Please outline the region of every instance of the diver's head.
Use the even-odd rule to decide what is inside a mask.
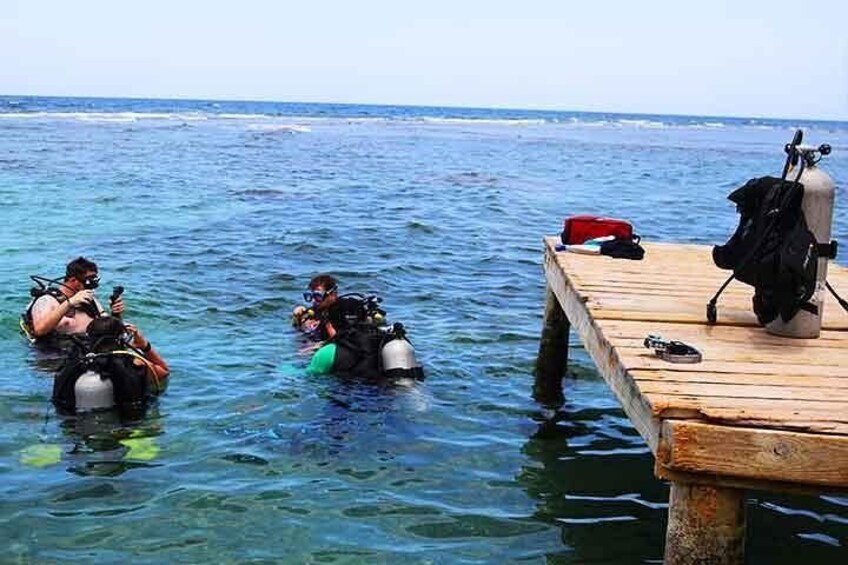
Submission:
[[[328,274],[319,274],[311,279],[308,289],[304,294],[304,299],[315,307],[321,309],[326,308],[336,300],[337,296],[337,280]]]
[[[97,288],[100,282],[97,265],[93,262],[83,257],[79,257],[67,264],[64,285],[76,292],[80,290],[87,289],[93,290]]]
[[[120,319],[112,316],[100,316],[91,321],[86,330],[87,335],[96,351],[110,351],[124,346],[126,329],[124,325]]]

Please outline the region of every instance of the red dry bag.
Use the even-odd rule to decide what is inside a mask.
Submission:
[[[634,236],[632,225],[625,220],[589,215],[577,215],[569,217],[564,220],[564,226],[561,236],[562,243],[566,245],[578,245],[592,239],[607,236],[613,236],[617,239],[639,242],[639,236]]]

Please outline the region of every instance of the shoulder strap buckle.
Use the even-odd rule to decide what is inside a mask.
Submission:
[[[832,240],[828,243],[818,243],[816,251],[819,257],[830,259],[835,259],[837,256],[838,247],[838,243],[836,240]]]

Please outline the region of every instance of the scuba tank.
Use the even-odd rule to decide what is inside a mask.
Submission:
[[[423,370],[415,355],[413,346],[406,338],[406,333],[402,323],[395,323],[390,331],[386,333],[387,340],[380,350],[382,371],[384,376],[390,379],[406,378],[417,379],[424,379]]]
[[[787,148],[790,155],[787,163],[794,167],[802,158],[800,174],[795,180],[804,186],[801,208],[808,227],[818,245],[828,245],[831,239],[835,193],[835,185],[830,176],[816,166],[821,157],[830,153],[831,149],[828,144],[817,147],[800,145],[800,138],[797,143]],[[815,308],[799,310],[796,315],[786,322],[779,316],[765,326],[768,333],[782,336],[802,338],[815,338],[819,336],[822,323],[828,260],[833,257],[826,254],[817,254],[815,285],[812,297],[807,301]],[[821,155],[816,159],[815,153]]]
[[[784,147],[787,156],[781,177],[763,177],[752,179],[729,195],[728,199],[735,203],[740,216],[739,226],[726,244],[713,247],[713,259],[717,267],[734,271],[707,304],[707,322],[714,325],[717,321],[717,299],[733,279],[754,286],[753,309],[758,321],[770,333],[787,337],[814,338],[820,335],[824,288],[829,289],[840,305],[848,311],[848,305],[826,281],[827,261],[836,257],[837,243],[829,240],[831,233],[835,187],[829,176],[815,166],[823,157],[831,153],[831,147],[826,144],[816,147],[801,145],[803,133],[798,129],[792,142]]]
[[[107,409],[114,406],[114,388],[111,380],[101,378],[101,376],[93,371],[87,370],[77,378],[74,388],[75,404],[77,412],[86,412]]]

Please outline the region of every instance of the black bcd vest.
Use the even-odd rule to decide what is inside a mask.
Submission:
[[[740,216],[739,225],[727,243],[713,248],[713,260],[719,268],[732,270],[735,278],[754,287],[753,308],[760,324],[768,324],[779,316],[784,322],[788,322],[802,309],[817,314],[817,307],[809,302],[815,292],[818,262],[821,253],[831,254],[830,245],[818,245],[814,235],[809,229],[802,208],[804,189],[803,184],[772,177],[761,177],[750,181],[730,194],[727,198],[735,203]]]

